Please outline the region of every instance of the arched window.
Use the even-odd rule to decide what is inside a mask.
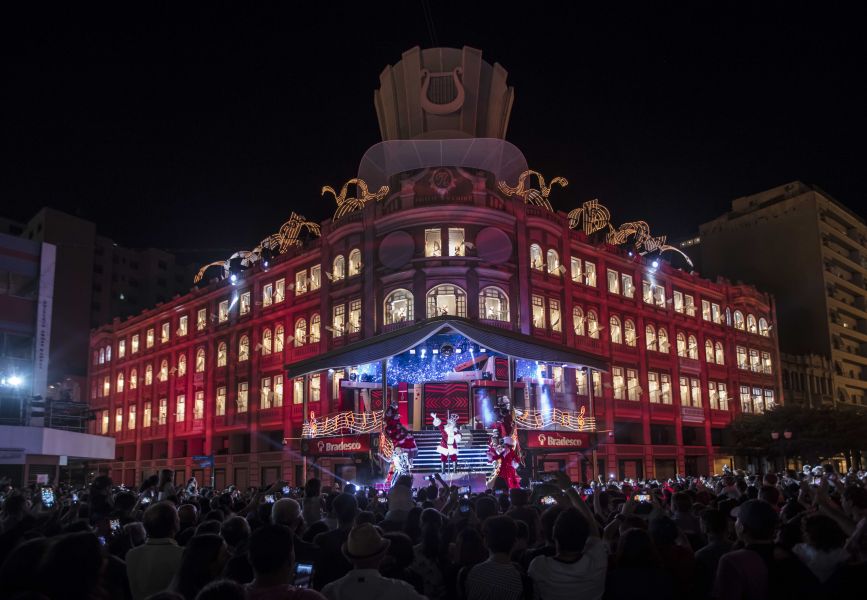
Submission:
[[[664,328],[660,327],[657,332],[658,344],[659,352],[668,354],[670,350],[669,343],[667,332]]]
[[[177,376],[184,376],[186,372],[187,362],[186,354],[179,354],[178,358]]]
[[[747,326],[747,331],[754,334],[758,332],[756,319],[753,314],[748,314],[746,322]]]
[[[204,348],[199,348],[196,352],[196,359],[195,372],[199,373],[205,371],[205,364],[206,356]]]
[[[384,301],[384,315],[385,325],[390,325],[395,323],[410,322],[414,320],[413,297],[412,293],[404,289],[396,289],[388,294]]]
[[[634,321],[630,319],[626,319],[624,323],[624,336],[626,344],[631,347],[635,347],[637,343],[637,338],[635,326]]]
[[[272,353],[273,343],[272,332],[270,328],[265,328],[262,333],[262,355],[269,355]]]
[[[587,320],[588,336],[593,339],[599,339],[599,331],[598,318],[597,313],[593,310],[587,310]]]
[[[710,363],[714,363],[715,359],[713,343],[710,339],[706,339],[705,346],[706,362]]]
[[[345,260],[343,255],[338,255],[333,259],[332,275],[331,279],[334,281],[342,280],[345,276]]]
[[[105,362],[105,348],[101,348],[99,351],[99,364],[104,364]]]
[[[238,347],[238,362],[249,360],[250,346],[249,337],[245,334],[240,337]]]
[[[721,342],[717,341],[714,346],[715,360],[716,364],[721,365],[725,365],[724,351],[723,346]]]
[[[317,343],[320,341],[321,323],[320,314],[315,314],[311,317],[310,322],[309,341],[312,343]]]
[[[123,392],[124,390],[124,374],[122,371],[117,373],[116,390],[118,392]]]
[[[687,357],[687,351],[686,336],[682,332],[678,332],[676,337],[677,355],[680,357]]]
[[[500,321],[509,321],[509,305],[508,298],[505,292],[498,287],[490,286],[482,289],[479,295],[479,302],[480,318],[484,319]]]
[[[217,366],[222,367],[226,366],[227,362],[227,344],[224,342],[220,342],[218,346],[217,361]]]
[[[284,342],[285,332],[284,325],[281,323],[275,326],[274,333],[274,352],[279,353],[283,351],[284,347]]]
[[[585,335],[585,317],[582,308],[579,306],[575,306],[573,309],[573,326],[575,334],[581,336]]]
[[[646,349],[650,351],[657,351],[657,337],[655,329],[652,324],[648,324],[645,329],[646,345]]]
[[[362,266],[361,259],[361,254],[359,249],[354,249],[349,253],[348,264],[349,270],[348,274],[350,277],[361,273]]]
[[[294,328],[294,346],[299,347],[305,344],[307,340],[307,322],[303,317],[296,320]]]
[[[725,311],[725,315],[726,323],[728,326],[732,326],[732,313],[730,307],[726,307]]]
[[[758,321],[758,330],[759,334],[765,337],[769,337],[770,331],[769,325],[767,319],[761,316]]]
[[[133,367],[130,371],[129,384],[129,389],[132,390],[137,388],[137,369]]]
[[[110,362],[111,360],[112,349],[111,345],[105,346],[106,362]]]
[[[699,360],[699,353],[697,340],[694,335],[689,335],[688,340],[688,357],[694,360]]]
[[[739,310],[735,310],[733,317],[734,327],[739,330],[745,330],[745,322],[743,313]]]
[[[541,247],[537,244],[533,243],[530,247],[530,265],[532,269],[540,270],[544,270],[543,256]]]
[[[464,290],[457,286],[449,284],[444,284],[433,287],[427,294],[427,318],[431,318],[444,315],[452,315],[466,318],[466,294]]]
[[[165,358],[161,362],[158,377],[159,381],[163,382],[167,381],[168,375],[168,362]]]
[[[621,324],[620,319],[616,316],[612,315],[609,320],[610,332],[610,339],[612,343],[622,343],[622,335]]]
[[[151,364],[147,364],[145,370],[145,385],[149,385],[153,383],[153,367]]]
[[[547,269],[548,273],[556,275],[560,275],[560,264],[559,257],[557,251],[553,249],[548,249],[546,256]]]

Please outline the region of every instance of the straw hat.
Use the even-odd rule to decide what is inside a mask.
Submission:
[[[347,541],[343,544],[342,549],[343,554],[350,560],[357,559],[366,559],[373,558],[382,554],[387,550],[390,544],[390,540],[383,538],[380,534],[376,527],[369,523],[364,523],[353,528],[350,532]]]

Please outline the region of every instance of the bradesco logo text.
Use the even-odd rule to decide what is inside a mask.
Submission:
[[[543,434],[538,434],[538,442],[540,447],[581,447],[584,441],[580,438],[573,438],[547,435]]]
[[[355,441],[351,442],[343,441],[335,443],[322,441],[318,441],[317,447],[320,453],[325,452],[344,452],[359,451],[363,448],[361,442]]]

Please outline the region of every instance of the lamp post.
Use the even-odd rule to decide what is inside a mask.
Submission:
[[[781,435],[779,431],[772,431],[770,435],[773,441],[779,444],[780,449],[783,460],[783,470],[786,471],[788,466],[787,456],[786,455],[787,441],[791,439],[793,434],[790,430],[786,429],[782,432],[783,442],[780,442],[780,437]]]

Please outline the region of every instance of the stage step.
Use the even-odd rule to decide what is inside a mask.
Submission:
[[[468,473],[480,473],[487,476],[493,471],[493,465],[488,461],[487,452],[489,437],[489,432],[485,430],[461,430],[462,440],[459,446],[457,472]],[[439,429],[432,429],[412,432],[419,448],[413,463],[413,473],[426,474],[440,472],[441,468],[440,454],[436,451],[441,439]]]

